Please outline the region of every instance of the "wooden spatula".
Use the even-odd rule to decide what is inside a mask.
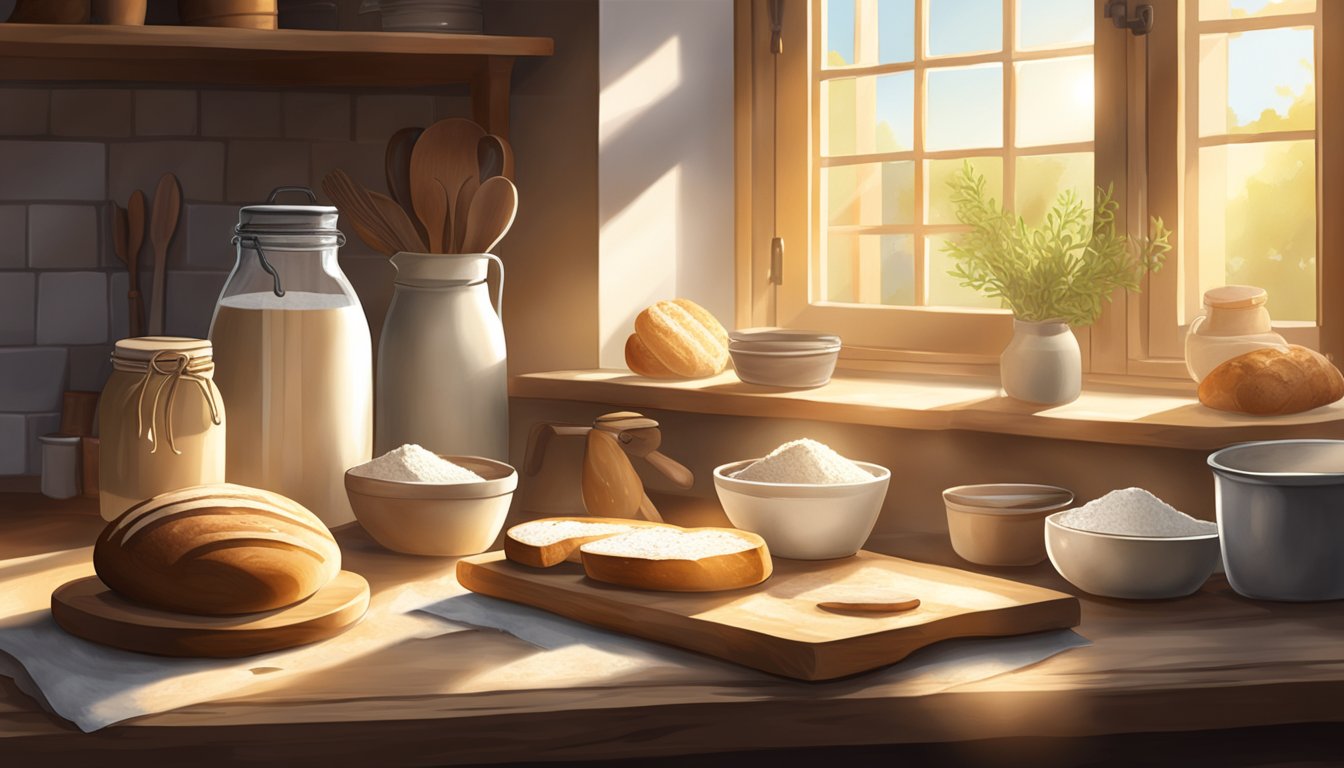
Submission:
[[[171,173],[166,173],[160,179],[155,193],[150,224],[150,239],[155,255],[148,330],[150,335],[162,335],[164,331],[164,287],[167,253],[178,223],[181,205],[181,191],[177,178]]]
[[[337,169],[324,176],[321,185],[323,190],[338,208],[344,220],[348,221],[357,234],[367,245],[380,253],[390,256],[400,250],[396,239],[384,224],[383,220],[362,187],[357,184],[343,170]]]
[[[144,193],[138,189],[131,194],[127,208],[127,267],[130,278],[128,289],[129,331],[131,337],[143,336],[144,328],[144,313],[143,298],[140,290],[138,256],[144,242],[146,201]]]
[[[503,176],[489,178],[470,201],[461,253],[485,253],[493,249],[509,230],[515,218],[518,202],[517,191],[513,183]]]
[[[420,253],[427,252],[427,245],[421,237],[407,213],[396,201],[386,195],[370,190],[367,193],[375,208],[395,237],[399,250]]]

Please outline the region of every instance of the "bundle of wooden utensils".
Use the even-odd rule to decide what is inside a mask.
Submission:
[[[177,178],[171,173],[166,173],[159,179],[150,215],[150,240],[155,259],[153,269],[148,330],[149,335],[162,335],[164,331],[164,313],[166,264],[168,249],[178,224],[182,201],[182,194]],[[144,239],[146,220],[146,199],[144,193],[137,189],[132,193],[125,208],[114,203],[112,214],[113,244],[116,257],[128,268],[128,336],[135,337],[145,335],[143,300],[139,288],[139,273],[138,258]]]
[[[385,168],[389,196],[363,187],[342,170],[334,170],[323,179],[322,187],[360,238],[372,248],[389,256],[402,251],[418,253],[487,253],[508,233],[517,211],[518,193],[512,181],[513,155],[508,141],[488,133],[473,121],[450,117],[425,129],[405,128],[394,134],[386,145]]]

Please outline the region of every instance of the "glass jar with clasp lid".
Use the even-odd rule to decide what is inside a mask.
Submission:
[[[204,339],[150,336],[118,340],[112,355],[113,370],[101,395],[99,407],[99,484],[100,514],[110,521],[138,502],[164,492],[193,485],[225,482],[226,415],[220,393],[213,380],[215,369],[210,341]]]
[[[1269,347],[1287,349],[1287,343],[1281,335],[1273,331],[1271,318],[1266,306],[1268,298],[1265,289],[1253,286],[1230,285],[1208,290],[1204,295],[1205,313],[1196,318],[1189,327],[1185,342],[1185,355],[1188,372],[1196,382],[1200,382],[1214,369],[1227,360],[1258,349]]]
[[[317,203],[311,189],[287,186],[273,191],[266,204],[242,206],[234,236],[238,259],[218,300],[210,332],[220,370],[217,381],[230,415],[227,472],[229,482],[266,489],[295,499],[332,527],[354,520],[344,486],[344,471],[371,458],[373,443],[373,381],[370,331],[360,301],[338,263],[338,249],[346,240],[337,227],[338,209]],[[285,192],[301,192],[309,201],[298,205],[279,204],[276,197]]]

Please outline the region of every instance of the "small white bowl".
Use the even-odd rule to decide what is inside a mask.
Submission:
[[[865,543],[878,519],[890,480],[890,471],[885,467],[865,462],[853,462],[874,477],[868,481],[840,484],[803,484],[771,483],[737,479],[731,476],[759,459],[749,459],[721,465],[713,473],[715,488],[729,520],[735,527],[756,533],[765,540],[773,556],[791,559],[812,560],[836,559],[854,555]]]
[[[487,458],[466,456],[441,456],[484,477],[484,481],[453,484],[437,484],[380,480],[346,472],[345,485],[356,519],[380,545],[400,553],[430,556],[463,556],[484,552],[493,544],[504,524],[518,480],[516,470],[508,464]]]
[[[730,333],[729,352],[738,376],[743,382],[765,386],[800,389],[820,387],[828,383],[835,368],[841,346],[840,338],[832,334],[784,329],[762,328],[734,331]]]
[[[1219,541],[1217,532],[1192,536],[1174,537],[1140,537],[1090,532],[1064,526],[1056,520],[1065,510],[1046,517],[1045,543],[1050,560],[1060,575],[1079,589],[1098,596],[1129,599],[1165,599],[1183,597],[1195,593],[1212,574],[1219,560]]]

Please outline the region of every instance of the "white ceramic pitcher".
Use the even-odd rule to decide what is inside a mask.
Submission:
[[[415,443],[439,454],[472,455],[508,461],[507,357],[502,321],[503,264],[494,254],[422,254],[401,252],[390,259],[397,271],[393,296],[381,334],[377,366],[375,425],[375,456],[408,443]],[[491,262],[499,268],[499,281],[493,307],[486,280]]]

